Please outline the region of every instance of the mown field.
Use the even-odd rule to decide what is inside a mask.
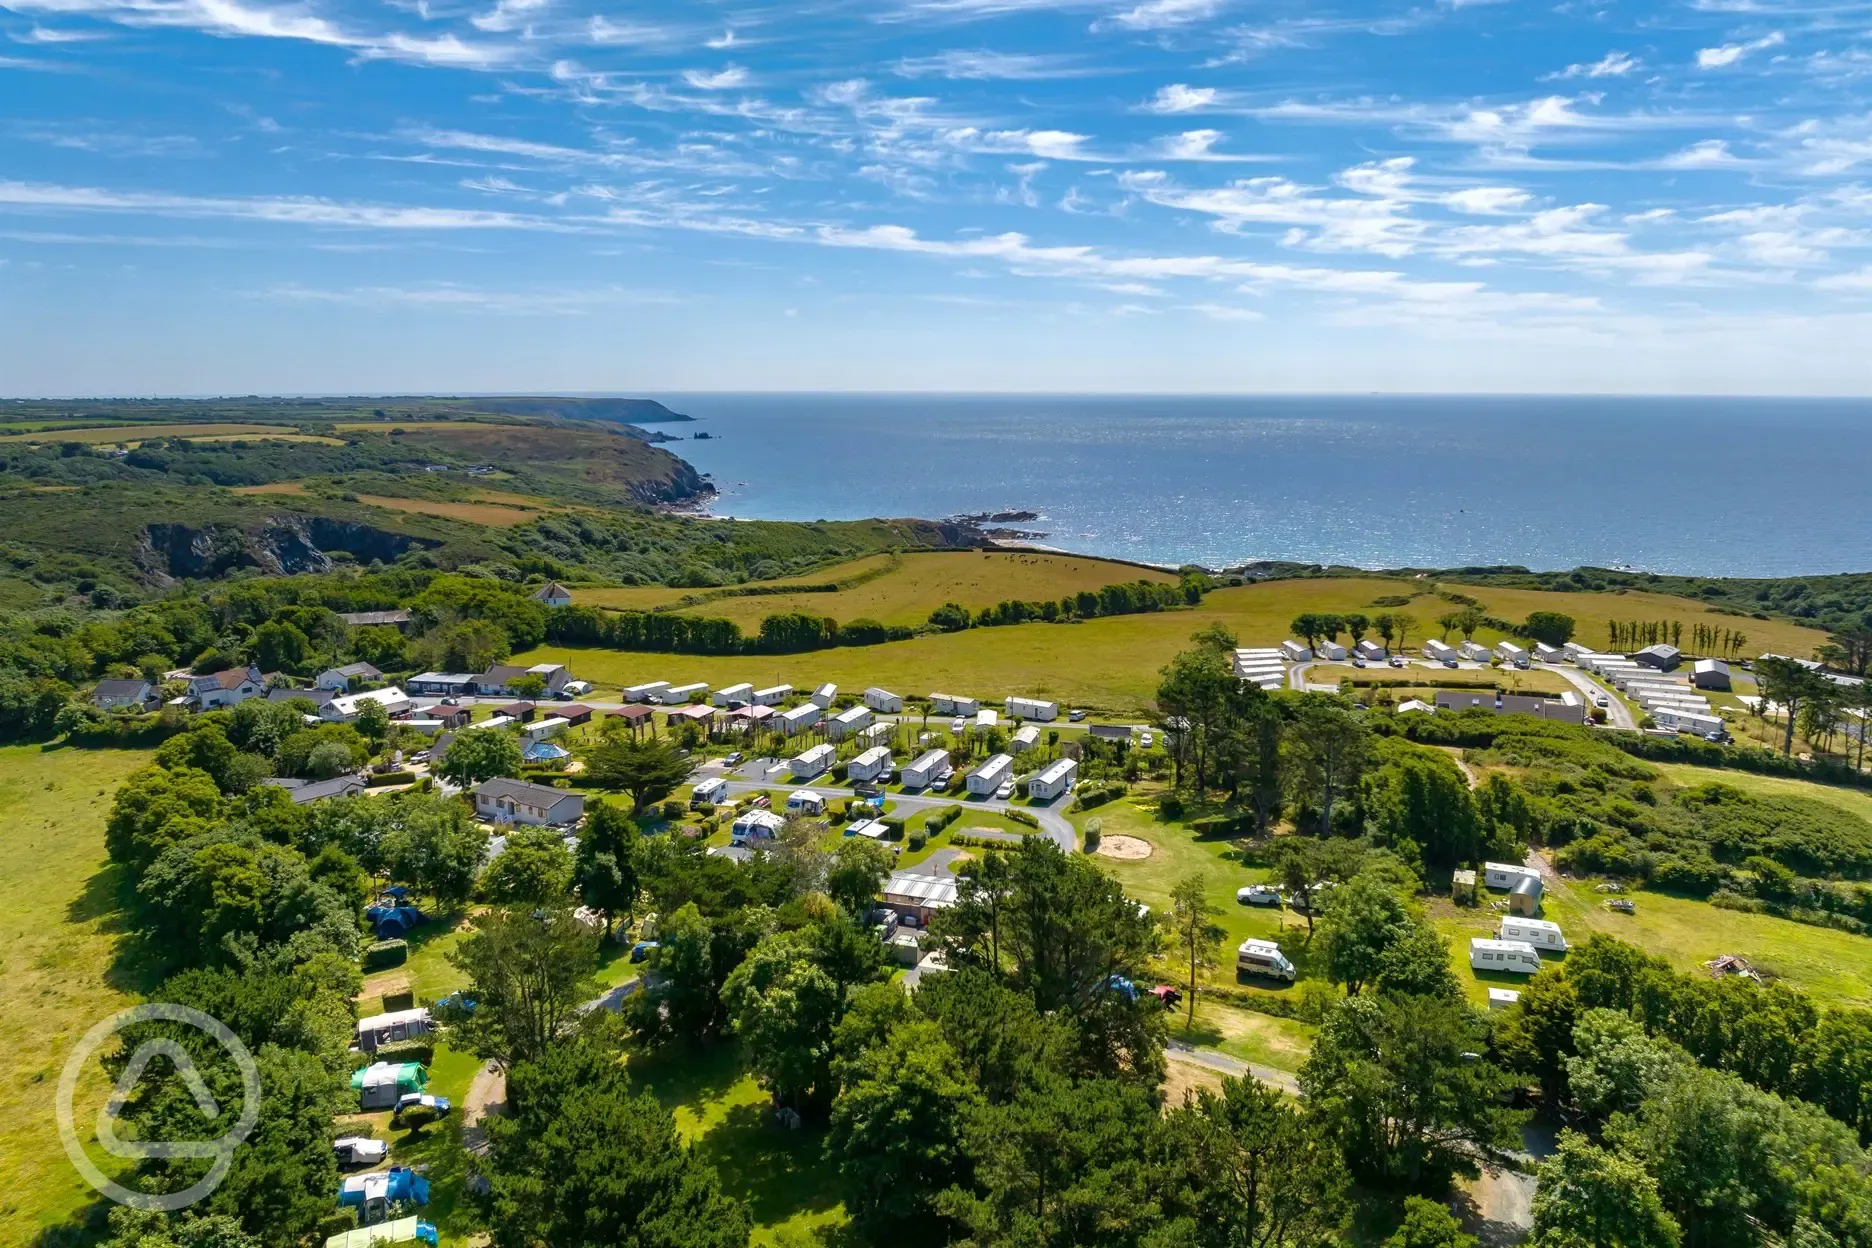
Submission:
[[[702,597],[721,593],[716,590],[662,586],[585,587],[573,590],[574,604],[629,610],[645,610],[678,602],[685,598]],[[830,584],[885,571],[897,557],[887,554],[875,554],[833,565],[797,576],[758,583],[765,587]],[[759,600],[770,601],[764,594]]]
[[[854,689],[876,684],[910,695],[942,690],[992,697],[1023,692],[1113,712],[1135,713],[1149,706],[1162,667],[1202,628],[1221,624],[1247,645],[1276,643],[1288,635],[1290,620],[1305,611],[1378,613],[1373,599],[1409,590],[1409,583],[1375,577],[1286,581],[1214,591],[1196,608],[1067,624],[1035,624],[979,629],[860,648],[844,648],[787,656],[710,657],[546,647],[523,656],[527,662],[567,661],[582,678],[619,686],[655,680],[808,685],[829,680]],[[1575,616],[1583,639],[1604,641],[1606,621],[1614,619],[1679,619],[1688,627],[1699,620],[1747,630],[1752,654],[1771,649],[1805,656],[1826,639],[1822,633],[1790,624],[1721,617],[1688,600],[1645,594],[1548,593],[1444,587],[1476,595],[1495,613],[1521,619],[1534,610],[1554,610]],[[874,611],[882,593],[897,593],[899,602],[955,599],[970,607],[991,605],[953,594],[947,581],[941,593],[899,581],[895,572],[845,593],[804,595],[818,613],[849,620],[835,603],[866,601]],[[695,609],[704,615],[746,610],[753,623],[791,598],[783,595],[720,600]],[[1401,609],[1419,618],[1411,646],[1434,634],[1433,617],[1451,609],[1446,601],[1425,594]],[[906,565],[933,566],[994,562],[979,555],[906,556]],[[1085,561],[1101,571],[1115,566]],[[1483,641],[1499,639],[1485,630]]]
[[[288,431],[276,426],[244,424],[203,423],[195,424],[151,425],[123,424],[79,429],[43,430],[0,436],[0,442],[68,442],[102,444],[123,441],[128,436],[133,440],[145,440],[162,437],[199,437],[278,436]]]
[[[55,1116],[56,1087],[70,1048],[92,1025],[132,1002],[135,976],[116,967],[114,874],[106,870],[103,830],[113,793],[125,777],[150,759],[148,751],[53,749],[18,745],[0,751],[0,952],[0,1244],[26,1244],[41,1228],[68,1220],[94,1198],[94,1193],[70,1165],[59,1142]],[[102,1076],[81,1086],[80,1101],[102,1099]]]

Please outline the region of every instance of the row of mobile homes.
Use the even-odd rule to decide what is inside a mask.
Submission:
[[[878,713],[889,714],[901,713],[903,709],[903,697],[879,687],[872,687],[865,690],[863,700],[865,706]]]
[[[1006,699],[1005,708],[1007,713],[1011,718],[1044,722],[1052,722],[1058,718],[1059,710],[1058,703],[1025,697],[1011,696]]]
[[[943,693],[931,693],[928,699],[931,705],[932,712],[940,714],[973,715],[980,710],[980,700],[975,698]]]
[[[966,786],[969,793],[976,796],[993,796],[1001,785],[1011,780],[1013,759],[1007,754],[994,754],[966,776]]]
[[[792,777],[797,780],[809,779],[824,774],[832,765],[836,758],[836,751],[831,745],[822,743],[806,750],[789,761],[789,767]]]
[[[1039,742],[1039,729],[1032,725],[1026,725],[1017,730],[1012,736],[1009,743],[1011,751],[1018,755],[1036,747]]]
[[[752,703],[755,705],[772,706],[776,707],[792,695],[792,686],[783,684],[763,689],[755,690],[752,695]]]
[[[1470,960],[1473,970],[1532,975],[1543,969],[1539,953],[1533,945],[1524,941],[1472,938],[1470,944]]]
[[[1043,801],[1052,800],[1062,796],[1071,790],[1075,782],[1078,765],[1072,758],[1061,758],[1052,763],[1028,780],[1028,794],[1031,799]]]
[[[786,735],[793,735],[811,728],[819,722],[823,715],[823,709],[816,704],[808,702],[781,712],[776,717],[776,729]]]
[[[753,702],[754,688],[750,683],[742,682],[720,689],[714,693],[711,700],[715,706],[726,708],[747,704]]]
[[[926,788],[951,767],[948,751],[932,748],[901,769],[901,780],[904,788]]]
[[[854,783],[873,783],[888,777],[892,768],[892,756],[890,751],[882,746],[875,746],[854,757],[847,765],[847,775]]]
[[[1422,646],[1425,657],[1440,663],[1455,660],[1458,656],[1458,652],[1446,643],[1437,639],[1427,639]]]
[[[837,684],[826,683],[819,686],[811,696],[811,700],[823,709],[829,709],[837,695]]]
[[[668,681],[655,681],[641,684],[623,689],[623,698],[628,703],[638,703],[654,701],[660,701],[662,693],[672,687]]]
[[[828,724],[828,735],[834,740],[839,740],[858,732],[870,725],[874,715],[869,708],[858,706],[849,708],[832,717]]]
[[[1310,662],[1313,656],[1312,650],[1300,641],[1291,639],[1282,643],[1279,649],[1279,656],[1291,662]]]

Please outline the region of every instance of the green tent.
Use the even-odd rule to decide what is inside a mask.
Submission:
[[[403,1094],[424,1091],[428,1081],[428,1073],[420,1063],[385,1063],[372,1064],[353,1072],[351,1087],[360,1093],[360,1107],[365,1110],[393,1108]]]
[[[428,1245],[436,1245],[438,1237],[436,1228],[414,1216],[357,1228],[332,1236],[325,1241],[325,1248],[374,1248],[378,1245],[404,1244],[419,1241]]]

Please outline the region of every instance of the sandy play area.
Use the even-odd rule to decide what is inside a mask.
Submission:
[[[1152,845],[1143,839],[1121,835],[1108,835],[1101,838],[1096,853],[1102,856],[1124,861],[1136,861],[1148,858],[1152,852]]]

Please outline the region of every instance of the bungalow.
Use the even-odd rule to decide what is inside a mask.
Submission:
[[[325,670],[319,674],[315,682],[315,687],[340,693],[347,692],[355,686],[377,682],[383,678],[383,673],[369,662],[358,662]]]
[[[558,708],[558,715],[563,718],[572,726],[581,726],[590,722],[594,713],[593,708],[580,704],[567,704]]]
[[[660,694],[671,686],[669,681],[652,681],[623,689],[624,700],[628,703],[641,703],[660,700]]]
[[[1378,642],[1368,639],[1362,639],[1353,648],[1353,657],[1371,662],[1383,662],[1387,657],[1386,647]]]
[[[770,840],[775,839],[786,821],[782,815],[766,809],[753,809],[744,812],[736,818],[731,826],[731,844],[743,845],[751,841]]]
[[[406,683],[407,690],[414,695],[449,697],[458,697],[474,693],[476,677],[470,674],[454,673],[426,672],[410,678]]]
[[[910,871],[899,871],[889,876],[882,887],[880,898],[884,906],[902,916],[914,919],[918,926],[926,926],[936,911],[954,906],[958,896],[958,881],[953,875],[936,875]]]
[[[696,697],[706,697],[709,691],[709,685],[701,682],[694,682],[683,685],[667,687],[658,693],[656,700],[665,705],[676,706],[686,705]]]
[[[1471,639],[1464,641],[1459,649],[1459,653],[1462,657],[1478,663],[1488,663],[1493,658],[1493,653],[1488,646]]]
[[[550,581],[536,590],[529,596],[535,601],[550,607],[565,607],[571,605],[572,599],[570,591],[556,581]]]
[[[1524,648],[1504,639],[1495,646],[1495,654],[1505,662],[1511,664],[1519,664],[1528,662],[1528,653]]]
[[[512,695],[514,691],[511,686],[513,682],[527,675],[527,669],[512,665],[494,665],[474,678],[474,691],[478,694],[484,696]]]
[[[1005,706],[1007,713],[1011,718],[1044,722],[1051,722],[1057,719],[1060,707],[1055,702],[1023,697],[1008,697]]]
[[[1031,724],[1022,727],[1014,733],[1010,741],[1010,747],[1013,753],[1017,755],[1036,747],[1039,741],[1039,729]]]
[[[875,746],[854,757],[847,765],[847,775],[853,782],[864,783],[873,782],[888,776],[892,768],[892,756],[890,750],[882,746]]]
[[[1279,649],[1281,657],[1290,662],[1310,662],[1313,656],[1312,650],[1300,641],[1291,639],[1282,643]]]
[[[748,704],[753,698],[753,686],[745,682],[741,682],[716,691],[712,696],[711,701],[715,706],[725,708]]]
[[[414,705],[404,691],[395,687],[388,688],[351,695],[334,697],[320,708],[319,716],[329,722],[348,723],[355,721],[364,707],[373,703],[382,706],[391,717],[409,714]]]
[[[537,704],[530,701],[521,700],[497,708],[495,713],[523,723],[531,721],[537,711]]]
[[[1726,662],[1716,659],[1700,659],[1694,664],[1691,681],[1695,688],[1724,691],[1731,689],[1731,674],[1729,666]]]
[[[577,793],[500,777],[483,782],[473,790],[476,813],[484,819],[499,824],[516,823],[534,826],[573,824],[583,817],[585,797]]]
[[[783,684],[756,690],[752,693],[752,704],[757,705],[776,707],[792,695],[793,690],[790,685]]]
[[[113,679],[100,681],[93,690],[90,698],[92,705],[106,711],[122,709],[140,710],[152,707],[160,700],[157,691],[150,681],[139,679]]]
[[[870,709],[862,706],[856,706],[841,712],[828,722],[828,736],[834,740],[840,740],[866,727],[872,722],[873,714]]]
[[[794,779],[801,780],[813,778],[823,774],[831,767],[836,757],[836,751],[831,745],[822,743],[809,749],[789,760],[789,772]]]
[[[1056,760],[1028,781],[1028,794],[1031,799],[1041,801],[1055,799],[1070,791],[1075,783],[1078,763],[1069,757]]]
[[[797,790],[789,795],[786,804],[786,809],[789,814],[816,817],[824,814],[826,798],[809,790]]]
[[[819,686],[811,696],[811,700],[823,709],[829,709],[836,697],[838,688],[836,684],[826,683]]]
[[[976,796],[993,796],[999,787],[1012,778],[1012,758],[1005,754],[995,754],[969,773],[966,779],[967,792]]]
[[[263,781],[267,785],[285,790],[293,805],[307,805],[318,801],[339,797],[354,797],[363,794],[368,786],[362,777],[355,775],[345,775],[326,780],[309,782],[276,778]]]
[[[872,687],[865,690],[863,697],[864,704],[875,712],[893,714],[903,712],[903,697],[879,687]]]
[[[1667,644],[1657,644],[1643,648],[1631,656],[1633,662],[1654,668],[1660,671],[1670,671],[1676,668],[1681,660],[1681,652],[1676,646]]]
[[[1437,639],[1429,639],[1424,642],[1422,649],[1425,657],[1433,661],[1440,663],[1456,659],[1458,655],[1457,651],[1446,643]]]
[[[258,668],[250,666],[244,669],[234,668],[207,675],[189,677],[186,700],[199,710],[203,711],[236,705],[251,698],[266,696],[269,686]]]
[[[609,718],[623,720],[634,731],[650,721],[654,713],[651,707],[640,705],[630,705],[609,713]]]
[[[946,750],[932,748],[901,769],[901,780],[906,789],[920,789],[928,786],[950,766],[950,757]]]
[[[681,707],[668,711],[666,715],[666,722],[673,727],[686,723],[694,724],[705,732],[712,730],[715,717],[717,713],[714,707],[698,704]]]
[[[400,630],[407,630],[412,621],[411,613],[407,610],[398,610],[339,613],[339,617],[349,628],[376,627],[394,627]]]
[[[1340,662],[1348,659],[1348,652],[1346,648],[1330,638],[1322,641],[1319,646],[1315,648],[1315,657],[1322,661]]]
[[[818,705],[808,702],[779,713],[777,728],[784,735],[793,735],[806,730],[817,724],[823,716],[823,710]]]

